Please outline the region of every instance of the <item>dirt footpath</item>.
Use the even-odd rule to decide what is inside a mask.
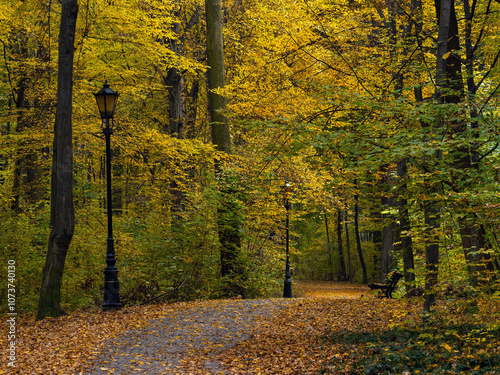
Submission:
[[[188,308],[177,311],[159,319],[152,320],[148,328],[127,332],[119,337],[105,342],[101,354],[84,373],[89,375],[104,374],[147,374],[151,375],[162,374],[226,374],[224,370],[215,358],[218,353],[235,345],[239,342],[250,338],[253,331],[263,325],[283,308],[297,302],[287,299],[261,299],[259,300],[237,300],[205,301],[193,304]],[[199,370],[193,369],[192,361],[187,361],[194,356]]]

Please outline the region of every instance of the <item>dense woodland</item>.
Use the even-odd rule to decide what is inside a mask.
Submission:
[[[20,310],[34,315],[45,298],[52,304],[40,317],[59,314],[62,310],[101,306],[106,249],[106,183],[104,138],[94,95],[106,80],[119,95],[112,138],[113,214],[117,263],[123,305],[141,303],[163,294],[162,299],[279,296],[282,290],[285,262],[285,209],[281,188],[287,180],[292,184],[290,223],[293,278],[365,283],[382,280],[394,269],[405,274],[401,293],[420,287],[425,293],[424,310],[431,311],[438,291],[454,290],[473,298],[480,293],[499,298],[500,213],[499,176],[500,1],[496,0],[338,0],[262,1],[134,0],[3,0],[0,4],[0,117],[0,178],[1,262],[15,259],[17,268],[17,303]],[[59,262],[59,276],[46,270],[49,258]],[[52,286],[51,298],[42,292]]]

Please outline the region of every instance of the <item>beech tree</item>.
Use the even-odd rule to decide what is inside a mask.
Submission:
[[[73,199],[73,144],[72,133],[73,67],[75,34],[78,11],[78,0],[62,0],[59,42],[57,105],[54,132],[52,175],[51,192],[51,231],[48,244],[48,250],[44,268],[38,307],[37,320],[49,316],[60,316],[63,312],[60,305],[61,299],[61,287],[66,256],[73,236],[75,224],[75,213]]]
[[[208,107],[210,118],[210,125],[213,142],[217,150],[228,154],[232,154],[232,143],[228,120],[226,116],[227,108],[227,101],[225,95],[222,91],[225,86],[225,74],[224,53],[222,8],[220,0],[205,0],[207,34],[208,90]],[[221,276],[229,278],[228,292],[243,292],[238,284],[238,278],[242,272],[239,261],[241,242],[240,234],[241,218],[240,210],[236,195],[237,189],[233,186],[236,182],[229,168],[226,168],[217,161],[216,170],[219,185],[218,220],[221,264]]]

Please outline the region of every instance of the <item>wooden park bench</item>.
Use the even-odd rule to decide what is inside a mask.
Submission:
[[[386,283],[382,284],[380,283],[373,283],[368,285],[372,290],[374,289],[378,289],[382,290],[383,293],[379,293],[378,297],[381,298],[393,298],[392,296],[392,292],[393,292],[398,282],[403,276],[401,273],[394,271],[388,278]]]

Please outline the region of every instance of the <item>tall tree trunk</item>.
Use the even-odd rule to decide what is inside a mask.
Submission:
[[[48,246],[48,250],[42,280],[38,307],[37,320],[49,316],[58,316],[63,313],[60,304],[61,298],[61,286],[66,256],[74,233],[75,217],[73,199],[73,157],[72,134],[72,102],[74,45],[76,24],[78,9],[78,0],[62,0],[59,46],[57,105],[54,133],[53,158],[51,192],[51,231]]]
[[[184,94],[184,77],[176,67],[169,69],[163,83],[168,87],[169,115],[170,121],[168,130],[171,135],[179,139],[184,139],[184,127],[186,115],[186,108]],[[179,182],[179,176],[174,176],[170,181],[170,209],[173,215],[172,225],[176,234],[183,235],[184,218],[182,214],[185,204],[185,193],[181,187],[186,181]],[[177,53],[177,46],[171,42],[173,51]],[[183,162],[177,163],[176,169],[183,170],[184,168],[179,164]],[[178,34],[178,23],[174,29]]]
[[[329,226],[327,213],[325,210],[324,214],[324,218],[325,226],[327,241],[327,248],[328,266],[328,270],[326,276],[326,280],[329,281],[333,281],[334,276],[333,263],[333,259],[332,248],[330,238]]]
[[[390,272],[393,260],[394,248],[395,238],[396,240],[398,226],[392,213],[389,214],[383,214],[382,217],[384,224],[382,232],[382,236],[380,258],[380,265],[379,276],[380,282],[384,282],[387,278],[388,273]],[[393,193],[392,187],[394,183],[392,176],[392,170],[387,167],[383,169],[385,170],[383,195],[382,200],[382,209],[385,210],[395,208],[396,202],[396,198]]]
[[[362,268],[363,278],[363,284],[368,284],[367,270],[363,255],[361,246],[361,242],[359,228],[359,196],[356,191],[354,198],[355,198],[354,213],[354,222],[356,242],[357,246],[357,250],[360,262]],[[354,181],[355,188],[357,191],[358,186],[356,178]]]
[[[225,71],[223,41],[223,25],[221,0],[205,0],[207,32],[207,49],[208,71],[208,103],[211,126],[212,140],[218,150],[231,154],[232,146],[229,125],[226,117],[227,105],[226,97],[215,91],[225,87]]]
[[[180,139],[184,138],[184,126],[186,114],[186,108],[185,99],[183,94],[184,90],[184,84],[185,80],[183,74],[176,67],[172,67],[167,72],[166,77],[163,77],[164,83],[168,88],[169,115],[170,125],[170,133]],[[180,55],[180,48],[178,39],[177,38],[170,41],[170,48],[175,55]],[[180,31],[180,25],[177,21],[172,27],[173,32],[178,36]],[[180,17],[180,11],[176,10],[173,15],[176,17]]]
[[[435,289],[437,285],[438,279],[439,251],[439,236],[436,232],[439,230],[440,216],[440,207],[436,202],[430,201],[425,209],[424,216],[425,214],[426,238],[426,249],[425,247],[426,258],[425,295],[424,308],[424,312],[430,312],[435,302]]]
[[[457,41],[458,34],[458,30],[454,6],[454,0],[435,0],[435,5],[438,24],[438,31],[436,65],[436,100],[438,104],[453,103],[457,103],[456,91],[452,90],[457,87],[458,82],[455,81],[461,64],[456,65],[454,57],[448,58],[445,57],[448,51],[452,51]],[[434,200],[434,196],[439,192],[438,182],[430,182],[431,188],[429,194],[433,197],[427,203],[425,209],[426,238],[427,242],[426,247],[426,270],[424,312],[430,312],[435,302],[435,290],[438,280],[439,248],[439,237],[438,233],[440,225],[440,204]],[[435,126],[435,131],[439,131],[443,125],[443,120],[438,120],[441,122]],[[436,155],[437,160],[441,158],[441,152],[437,150]]]
[[[176,67],[171,67],[164,76],[157,66],[157,70],[161,76],[164,84],[168,90],[168,100],[169,122],[166,132],[179,139],[190,138],[194,138],[194,126],[196,122],[196,104],[198,93],[198,82],[195,78],[191,91],[187,93],[185,72],[183,72]],[[184,176],[192,174],[192,171],[182,165],[177,165],[176,169],[184,171],[171,178],[170,185],[170,207],[173,218],[172,222],[173,234],[177,236],[176,243],[182,244],[184,237],[184,232],[185,219],[183,214],[186,204],[186,194],[183,188],[186,184],[186,179]],[[170,50],[177,56],[182,56],[185,42],[186,36],[181,33],[181,22],[175,22],[172,27],[175,37],[169,40]],[[199,7],[197,5],[189,20],[182,25],[185,32],[193,27],[199,21],[200,13]],[[176,0],[173,14],[177,19],[181,19],[182,13],[182,6],[180,1]],[[179,164],[183,164],[182,160]]]
[[[365,185],[367,189],[369,189],[368,197],[369,201],[369,212],[371,223],[371,229],[369,233],[375,250],[373,253],[373,258],[374,271],[380,275],[380,270],[383,240],[383,223],[382,206],[380,198],[380,192],[386,189],[380,181],[377,172],[377,174],[369,177],[370,181]],[[380,168],[385,170],[385,165]],[[382,279],[381,282],[386,281]]]
[[[406,178],[407,174],[407,163],[405,159],[401,159],[398,164],[397,169],[398,178],[404,182],[400,182],[398,197],[399,219],[399,223],[398,238],[396,247],[396,251],[402,254],[404,275],[406,286],[406,292],[410,291],[415,285],[414,258],[412,242],[412,238],[410,234],[410,224],[408,203],[403,193],[407,190]]]
[[[342,211],[339,207],[337,210],[337,235],[338,249],[340,265],[340,270],[338,280],[341,281],[345,281],[347,278],[346,268],[345,263],[343,251],[342,234]]]
[[[347,267],[347,274],[348,280],[352,281],[352,268],[350,246],[349,226],[348,223],[348,212],[346,208],[345,213],[345,224],[346,244],[347,258],[348,262]]]
[[[227,106],[226,97],[216,91],[225,87],[225,73],[223,39],[223,25],[221,0],[205,0],[206,14],[207,42],[208,77],[208,105],[212,137],[212,141],[215,145],[217,150],[228,154],[232,152],[232,145],[229,126],[226,116]],[[217,163],[216,168],[217,177],[219,182],[218,229],[220,247],[221,269],[221,276],[227,278],[226,294],[245,294],[238,280],[243,272],[243,268],[239,265],[239,258],[241,250],[241,240],[240,236],[241,218],[240,212],[241,208],[238,203],[233,178],[228,178],[229,170],[223,171],[223,167]]]

